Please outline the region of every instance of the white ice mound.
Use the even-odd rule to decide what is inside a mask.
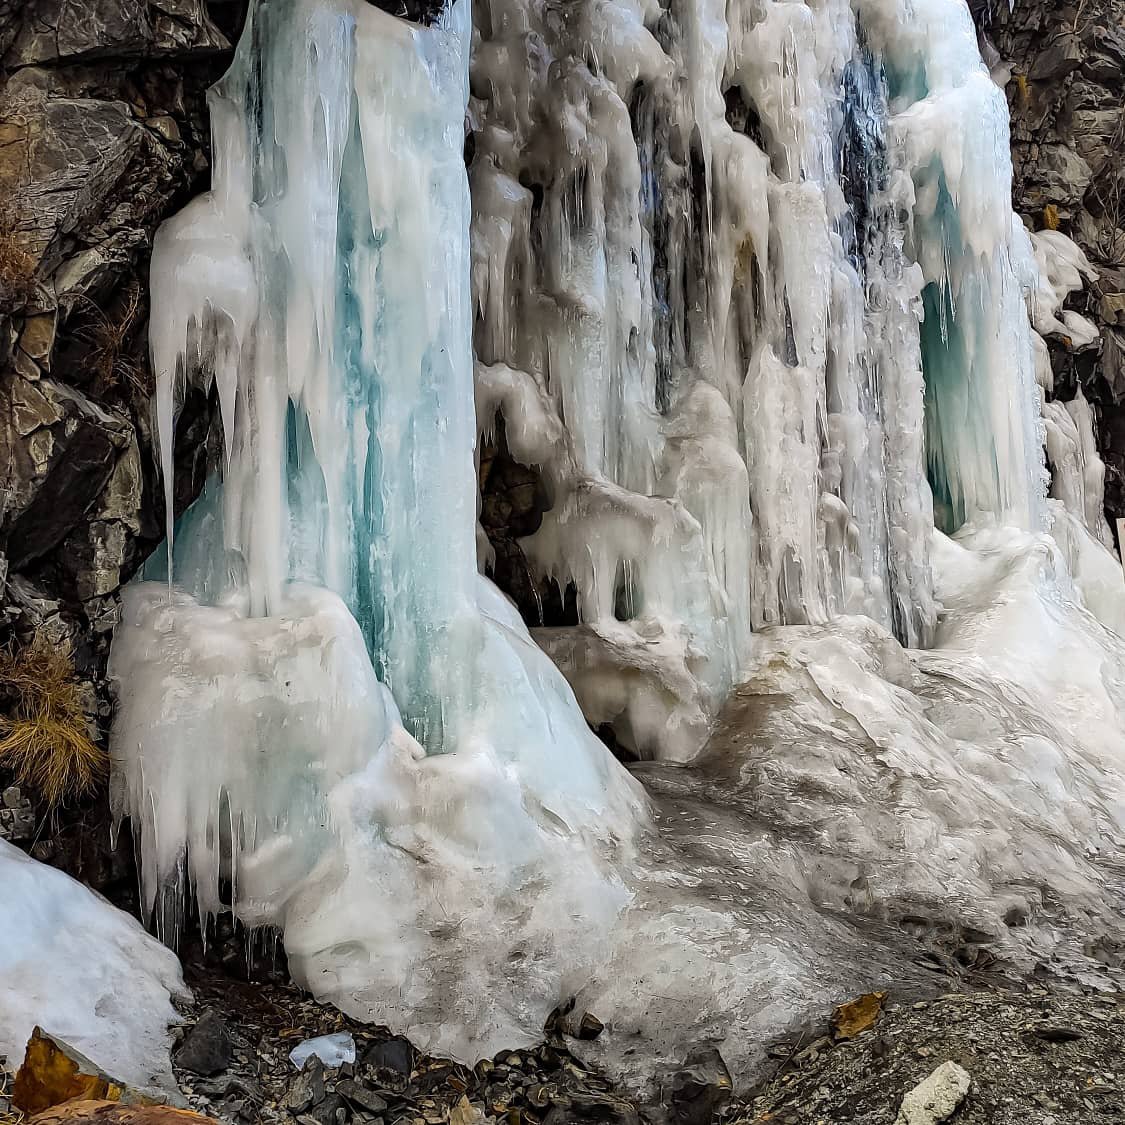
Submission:
[[[112,1075],[138,1088],[176,1089],[169,1060],[169,1027],[180,1020],[169,997],[186,995],[177,958],[143,930],[136,921],[60,871],[37,862],[0,839],[0,1052],[14,1068],[22,1059],[26,1043],[36,1025],[68,1042]]]
[[[830,626],[785,627],[761,632],[748,679],[735,689],[702,756],[686,768],[651,763],[636,768],[657,807],[658,832],[635,869],[635,899],[623,919],[606,966],[582,997],[609,1025],[594,1049],[611,1068],[642,1082],[661,1059],[671,1063],[693,1042],[714,1041],[739,1080],[750,1080],[768,1037],[858,990],[926,977],[917,960],[968,965],[998,957],[1026,971],[1035,964],[1106,987],[1121,982],[1113,957],[1125,935],[1119,865],[1125,834],[1125,643],[1077,603],[1060,553],[1050,538],[996,529],[934,539],[935,584],[944,608],[936,649],[909,652],[869,618],[843,618]],[[1125,584],[1118,575],[1117,613],[1125,606]]]
[[[131,587],[112,658],[122,701],[114,728],[116,807],[132,810],[141,852],[146,907],[163,902],[157,920],[173,926],[188,887],[205,915],[230,905],[247,925],[280,927],[294,976],[322,999],[412,1035],[430,1048],[472,1059],[539,1036],[546,1013],[593,970],[628,893],[617,872],[631,853],[629,839],[644,803],[639,788],[604,751],[595,759],[583,749],[591,738],[566,683],[528,634],[509,603],[481,579],[482,697],[503,700],[463,730],[456,753],[430,756],[403,728],[393,698],[374,673],[357,624],[340,599],[322,588],[288,586],[280,615],[252,618],[238,602],[205,607],[154,582]]]

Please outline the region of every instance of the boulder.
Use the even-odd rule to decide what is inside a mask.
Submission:
[[[968,1093],[971,1082],[969,1073],[955,1062],[947,1061],[939,1066],[925,1079],[905,1095],[895,1125],[937,1125],[952,1116]]]
[[[20,570],[59,544],[84,517],[112,480],[122,454],[134,441],[131,425],[125,418],[98,405],[77,389],[46,378],[33,380],[14,375],[0,386],[0,472],[5,485],[0,516],[0,530],[7,542],[7,553],[12,570]],[[128,492],[128,482],[118,482],[118,492]]]
[[[85,0],[81,5],[65,0],[30,0],[4,60],[9,67],[94,59],[109,55],[132,56],[175,54],[190,50],[221,50],[230,45],[210,20],[203,0],[162,0],[158,5],[142,0]]]
[[[207,1011],[187,1034],[173,1057],[177,1066],[194,1074],[205,1076],[215,1075],[226,1069],[233,1059],[234,1049],[231,1037],[224,1023],[214,1011]]]

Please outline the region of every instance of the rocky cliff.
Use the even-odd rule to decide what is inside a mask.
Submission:
[[[103,682],[106,647],[117,615],[117,591],[159,540],[163,516],[151,447],[149,412],[150,376],[146,353],[148,259],[155,227],[206,182],[210,141],[204,91],[222,70],[244,5],[183,0],[0,0],[0,632],[0,643],[21,647],[37,635],[53,645],[72,644],[78,676],[92,687],[88,709],[98,736],[105,735],[110,703]],[[87,809],[77,825],[64,815],[60,837],[40,832],[37,850],[101,885],[113,874],[104,857],[105,821]],[[182,428],[178,498],[185,504],[199,487],[211,429],[207,402],[190,399]]]
[[[1125,514],[1125,158],[1125,4],[1120,0],[1038,0],[1013,5],[975,0],[973,7],[995,78],[1005,83],[1011,113],[1015,206],[1032,230],[1060,229],[1081,245],[1099,276],[1074,303],[1101,328],[1101,341],[1076,351],[1066,339],[1051,340],[1056,396],[1067,401],[1080,389],[1096,409],[1101,454],[1106,463],[1106,510],[1110,521]]]

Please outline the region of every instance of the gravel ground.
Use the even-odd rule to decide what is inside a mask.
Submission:
[[[738,1108],[734,1118],[738,1125],[766,1122],[776,1125],[834,1125],[852,1123],[893,1125],[903,1095],[946,1060],[964,1066],[972,1080],[967,1098],[948,1120],[955,1125],[1085,1125],[1125,1122],[1125,997],[1118,993],[1065,992],[1030,986],[1022,989],[994,989],[946,994],[928,1001],[887,1001],[875,1026],[852,1039],[835,1044],[828,1034],[814,1031],[771,1048],[779,1071]]]
[[[1125,1121],[1125,995],[1034,984],[984,987],[918,999],[916,994],[886,998],[873,1025],[848,1040],[833,1037],[833,1013],[825,1011],[823,1023],[768,1046],[767,1079],[745,1097],[731,1100],[715,1058],[697,1060],[665,1089],[659,1106],[638,1105],[576,1057],[582,1045],[553,1029],[538,1048],[503,1053],[472,1068],[423,1055],[384,1029],[361,1025],[284,983],[250,984],[230,980],[208,969],[188,973],[195,995],[185,1034],[204,1011],[214,1012],[229,1030],[234,1052],[229,1067],[206,1078],[176,1068],[191,1107],[232,1122],[309,1125],[425,1125],[503,1120],[508,1125],[567,1125],[571,1122],[670,1125],[796,1125],[893,1125],[904,1095],[946,1060],[962,1065],[972,1078],[968,1096],[949,1120],[954,1125],[1094,1125]],[[297,1075],[287,1054],[302,1039],[337,1031],[350,1031],[357,1042],[357,1065],[312,1075]]]

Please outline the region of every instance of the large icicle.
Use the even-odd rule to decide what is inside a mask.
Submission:
[[[536,573],[577,591],[578,634],[550,630],[539,637],[570,677],[592,722],[611,726],[620,744],[642,757],[689,757],[751,650],[748,626],[824,620],[839,612],[868,612],[912,644],[927,644],[935,627],[928,561],[931,500],[922,469],[921,274],[904,252],[903,160],[886,138],[888,107],[878,60],[866,49],[847,3],[726,5],[707,0],[664,11],[654,4],[578,4],[575,19],[553,20],[550,10],[505,0],[479,0],[481,39],[473,58],[471,116],[478,126],[473,164],[475,341],[491,386],[500,370],[511,389],[496,397],[509,441],[531,450],[555,500],[540,531],[523,545]],[[544,446],[528,432],[547,418],[573,440]],[[536,388],[536,413],[519,413],[520,387]],[[662,546],[638,559],[637,527]],[[634,704],[639,691],[652,717],[641,734]],[[654,740],[650,732],[663,723],[673,733]],[[615,598],[623,574],[631,597]]]
[[[344,1007],[422,1026],[434,1046],[486,1054],[533,1032],[558,998],[563,976],[591,963],[626,895],[615,870],[645,810],[638,788],[588,729],[569,689],[505,600],[476,574],[467,184],[462,158],[469,13],[465,0],[435,29],[413,28],[357,0],[271,0],[256,6],[231,71],[212,95],[217,160],[214,189],[162,228],[154,256],[154,345],[162,448],[169,463],[177,379],[200,370],[218,385],[228,448],[220,476],[177,528],[172,590],[157,582],[131,588],[111,659],[121,701],[114,729],[116,812],[130,815],[139,838],[145,906],[173,926],[184,894],[192,892],[204,919],[229,904],[247,924],[281,926],[295,975]]]
[[[1011,209],[1011,168],[1007,103],[980,58],[975,29],[967,7],[959,0],[863,0],[857,7],[874,46],[885,58],[891,80],[893,141],[907,178],[901,187],[901,200],[912,218],[908,250],[921,267],[925,282],[922,362],[925,366],[927,457],[939,523],[949,532],[974,519],[994,517],[1029,530],[1044,526],[1044,475],[1041,463],[1033,355],[1024,290],[1034,280],[1034,265],[1025,230]]]

